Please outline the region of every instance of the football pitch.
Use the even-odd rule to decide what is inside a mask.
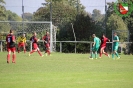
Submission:
[[[17,53],[17,57],[16,64],[11,64],[13,63],[7,64],[6,62],[6,58],[7,52],[0,52],[0,88],[132,88],[133,86],[133,55],[121,55],[121,59],[117,60],[113,60],[103,55],[103,58],[95,60],[91,60],[88,58],[90,54],[72,54],[56,53],[52,53],[52,56],[48,56],[40,57],[37,53],[33,53],[29,58],[28,53],[24,54],[25,53]]]

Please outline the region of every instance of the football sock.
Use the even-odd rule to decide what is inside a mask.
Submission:
[[[9,63],[10,59],[10,54],[8,54],[7,56],[7,60]]]
[[[12,57],[12,62],[15,63],[16,58],[16,54],[13,54]]]
[[[24,53],[26,53],[26,49],[24,49]]]
[[[19,48],[18,50],[18,54],[20,52]]]
[[[114,58],[114,52],[112,55],[112,58]]]
[[[97,58],[97,52],[95,52],[95,58]]]
[[[102,54],[100,51],[100,56],[101,58]]]
[[[35,50],[33,50],[29,53],[31,54],[35,52]]]
[[[41,50],[37,50],[37,52],[38,52],[41,57],[42,55],[40,51]]]
[[[48,55],[50,55],[50,50],[46,51],[48,52]]]
[[[46,50],[45,53],[48,53],[48,50]]]
[[[118,53],[116,51],[115,55],[118,57],[119,57]]]
[[[94,55],[92,51],[91,54],[91,58],[94,58]]]
[[[104,54],[107,56],[109,55],[105,52]]]

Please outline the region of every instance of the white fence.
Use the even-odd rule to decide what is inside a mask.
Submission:
[[[89,41],[56,41],[56,43],[60,43],[60,52],[62,52],[62,43],[75,43],[75,54],[77,50],[76,49],[76,44],[79,43],[88,43],[90,46],[90,53],[91,51],[93,42]],[[125,44],[132,44],[132,42],[119,42],[119,47],[121,48],[121,52],[122,52],[122,48],[124,48],[124,43]],[[126,47],[125,48],[127,48],[128,51],[126,52],[129,52],[129,45]],[[107,42],[109,45],[109,43],[112,44],[112,42]]]
[[[77,48],[76,47],[77,43],[87,43],[90,47],[89,51],[90,50],[91,50],[93,42],[89,41],[52,41],[55,43],[59,43],[60,50],[58,51],[62,53],[62,48],[63,50],[62,45],[62,43],[74,43],[75,45],[75,50],[74,50],[76,54],[77,52]],[[133,44],[132,42],[119,42],[120,45],[119,46],[121,49],[121,53],[123,48],[123,47],[127,49],[128,50],[127,53],[129,51],[129,47],[132,43]],[[0,51],[3,52],[3,44],[5,41],[6,40],[2,40],[1,42],[0,40]],[[32,43],[29,41],[26,42],[30,42],[30,47],[29,45],[31,51],[32,49]],[[51,46],[55,49],[52,49],[56,51],[56,47]],[[44,43],[43,42],[42,40],[40,41],[38,42],[40,42]],[[106,43],[111,43],[112,46],[112,42],[108,42]],[[125,47],[125,45],[126,45],[126,46]],[[127,47],[127,45],[128,45],[128,46]]]

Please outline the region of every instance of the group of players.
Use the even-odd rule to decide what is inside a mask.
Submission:
[[[94,38],[93,49],[92,47],[91,51],[92,49],[90,59],[95,59],[93,58],[97,59],[98,58],[98,54],[97,53],[100,47],[100,53],[99,58],[103,57],[102,56],[102,54],[104,54],[110,58],[110,55],[103,50],[106,48],[106,43],[111,41],[103,34],[100,40],[98,37],[97,38],[95,34],[92,35],[92,37]],[[15,45],[16,41],[15,35],[14,35],[12,30],[11,29],[9,33],[6,37],[7,47],[8,54],[7,55],[7,63],[11,63],[10,62],[11,51],[13,53],[12,56],[12,63],[16,63],[16,49]],[[37,34],[38,33],[34,32],[32,38],[31,36],[30,40],[32,43],[33,50],[31,52],[30,50],[29,56],[33,53],[37,51],[40,56],[42,57],[44,56],[41,52],[37,44],[37,42],[40,40],[37,38]],[[120,58],[117,51],[118,50],[119,42],[119,36],[118,38],[117,33],[114,33],[114,37],[112,43],[113,41],[113,47],[112,58],[114,59],[115,54],[116,55],[118,60]],[[46,55],[50,55],[50,39],[49,32],[46,32],[46,36],[45,34],[44,37],[42,39],[44,42],[44,44],[46,48]],[[24,33],[23,35],[18,38],[18,54],[20,51],[20,47],[23,47],[24,51],[25,54],[26,50],[26,38]]]
[[[7,55],[7,63],[11,63],[10,62],[11,51],[13,53],[12,56],[12,63],[16,63],[16,45],[15,47],[16,43],[16,40],[15,35],[14,35],[12,30],[11,29],[9,33],[6,37],[7,47],[8,54]],[[37,44],[37,43],[39,40],[37,37],[37,33],[35,32],[33,32],[33,35],[30,39],[30,40],[32,43],[33,50],[31,52],[30,50],[29,56],[33,53],[37,51],[40,56],[43,57],[44,56],[41,52]],[[17,49],[18,53],[20,52],[20,48],[23,47],[24,53],[26,52],[26,44],[27,46],[25,34],[22,34],[22,36],[18,37],[18,51]],[[46,46],[46,52],[45,50],[46,55],[50,55],[50,39],[49,32],[46,32],[46,36],[45,34],[44,37],[42,39],[44,42],[45,48]]]
[[[95,39],[94,40],[93,46],[91,50],[91,54],[90,59],[95,59],[93,58],[97,59],[98,56],[97,53],[100,47],[100,53],[99,58],[103,57],[102,56],[102,54],[104,54],[110,58],[110,55],[103,50],[106,48],[106,43],[111,41],[103,34],[100,40],[98,37],[97,38],[95,34],[94,34],[91,36]],[[117,51],[119,46],[119,36],[118,38],[117,33],[115,33],[113,34],[114,38],[113,36],[113,42],[112,40],[113,44],[113,48],[112,46],[113,50],[112,55],[112,59],[115,59],[115,54],[117,57],[117,59],[120,59],[120,57]]]

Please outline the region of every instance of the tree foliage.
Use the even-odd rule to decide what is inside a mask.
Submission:
[[[108,18],[107,23],[107,30],[108,28],[107,32],[109,35],[108,36],[111,40],[112,36],[112,30],[123,30],[127,30],[127,26],[126,25],[120,16],[113,14]],[[124,41],[124,38],[127,37],[127,34],[123,34],[124,31],[123,32],[119,32],[119,34],[118,34],[121,40],[119,41]]]
[[[6,10],[6,8],[4,6],[5,3],[4,0],[0,0],[0,20],[3,21],[22,21],[22,18],[15,13],[9,10]],[[12,27],[13,29],[12,24],[13,23],[6,22],[0,22],[0,33],[10,32],[9,31]]]
[[[116,14],[113,7],[114,3],[108,3],[109,6],[108,6],[108,10],[107,10],[107,18],[106,19],[107,19],[106,25],[107,25],[107,33],[108,33],[108,36],[110,39],[112,38],[112,30],[128,30],[127,26],[123,20],[122,17],[120,17],[118,14]],[[124,41],[124,37],[127,37],[127,35],[124,35],[122,34],[122,32],[119,34],[120,36],[119,36],[121,38],[121,41]],[[123,35],[123,36],[122,36]]]
[[[100,10],[94,9],[92,15],[92,19],[95,21],[101,21],[103,19],[104,15],[102,15]]]
[[[98,12],[99,11],[98,15],[95,16],[96,13],[93,14],[93,18],[97,18],[96,19],[94,22],[92,19],[90,15],[85,11],[85,7],[80,3],[80,0],[53,0],[50,2],[51,0],[44,0],[48,3],[43,3],[44,7],[40,7],[33,15],[34,20],[45,21],[49,21],[50,19],[50,3],[52,6],[52,21],[55,26],[58,26],[59,31],[57,33],[57,40],[62,41],[73,41],[75,40],[74,37],[71,23],[73,23],[74,30],[76,35],[77,41],[91,41],[92,39],[92,33],[94,33],[98,36],[102,35],[101,34],[102,27],[100,23],[100,22],[97,23],[96,20],[99,21],[102,21],[103,17],[102,19],[103,15],[102,15],[99,10],[95,10]],[[74,50],[74,44],[72,43],[70,44],[66,43],[64,45],[65,47],[64,52],[70,52]],[[89,47],[89,46],[81,44],[77,44],[77,49],[80,53],[81,52],[85,51],[84,52],[88,50],[86,47],[90,48]],[[99,16],[100,16],[99,19],[97,19],[98,17]],[[71,49],[69,48],[70,46],[71,45]]]
[[[6,10],[4,6],[5,3],[4,0],[0,0],[0,20],[2,21],[6,20],[6,16],[5,12]]]
[[[133,12],[127,17],[123,17],[123,19],[125,23],[126,24],[129,31],[129,34],[130,40],[128,41],[133,42]],[[130,49],[130,54],[132,52],[133,55],[133,44],[131,44]],[[133,0],[131,0],[132,2],[133,4]],[[129,6],[129,8],[130,8],[130,7]]]
[[[133,13],[129,16],[125,18],[123,18],[119,16],[115,13],[113,5],[115,4],[113,3],[108,3],[108,6],[106,14],[101,14],[100,10],[94,9],[92,14],[90,14],[85,11],[85,7],[80,3],[80,0],[45,0],[46,3],[42,3],[42,7],[38,8],[38,9],[34,14],[28,13],[21,14],[24,16],[24,20],[27,21],[50,21],[50,14],[52,14],[52,22],[55,27],[56,25],[58,29],[57,34],[57,40],[62,41],[73,41],[75,40],[71,23],[73,23],[73,27],[76,35],[76,40],[79,41],[92,41],[92,36],[91,36],[94,32],[99,38],[103,32],[106,32],[108,38],[109,37],[111,40],[112,36],[112,30],[128,30],[129,28],[131,35],[129,36],[133,37],[132,31],[133,25]],[[4,0],[0,0],[0,20],[5,21],[5,20],[14,21],[22,21],[21,17],[20,17],[16,14],[8,10],[6,10],[3,4],[5,3]],[[75,44],[73,43],[63,43],[63,51],[66,52],[73,52],[74,50]],[[88,52],[89,45],[85,44],[78,44],[77,42],[77,52]],[[11,28],[11,24],[8,24],[8,26],[4,24],[0,24],[0,27],[1,31],[5,31],[10,29]],[[28,28],[32,29],[30,30],[31,32],[33,28],[37,28],[41,25],[37,24],[33,24],[35,25],[27,25],[26,24],[25,29]],[[120,36],[120,37],[123,42],[126,35]],[[133,41],[133,39],[132,37],[130,41]]]
[[[23,14],[22,14],[24,18],[25,21],[32,21],[33,19],[33,14],[28,12],[27,12]]]
[[[6,14],[8,22],[9,21],[22,21],[22,18],[15,13],[11,12],[10,10],[6,10]]]

